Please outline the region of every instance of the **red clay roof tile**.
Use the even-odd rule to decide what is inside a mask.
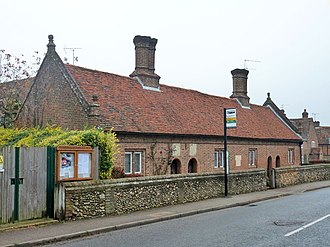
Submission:
[[[197,91],[184,89],[165,85],[160,85],[160,92],[143,89],[141,85],[134,79],[127,77],[83,68],[71,65],[66,65],[66,67],[73,78],[78,84],[89,102],[92,103],[92,95],[98,95],[99,111],[102,117],[102,127],[107,128],[113,127],[115,131],[169,134],[183,134],[223,136],[223,108],[237,108],[237,128],[228,130],[228,136],[251,138],[291,140],[300,140],[300,138],[290,129],[274,114],[270,108],[251,104],[250,109],[242,108],[236,100],[222,97],[205,94]]]

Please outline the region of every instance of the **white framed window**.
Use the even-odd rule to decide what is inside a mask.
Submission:
[[[248,152],[248,165],[251,166],[256,166],[256,150],[254,149],[250,149]]]
[[[288,162],[289,164],[293,164],[294,162],[294,149],[289,149],[288,152]]]
[[[224,151],[222,150],[215,150],[214,155],[214,168],[220,168],[218,167],[223,168],[224,166]]]
[[[125,174],[140,174],[142,169],[142,152],[125,152],[125,159],[124,170]]]

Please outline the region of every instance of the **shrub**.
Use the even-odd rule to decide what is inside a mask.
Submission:
[[[90,146],[94,147],[98,146],[100,151],[100,163],[99,170],[101,179],[111,178],[111,168],[115,161],[115,156],[118,151],[117,140],[116,134],[111,131],[105,132],[96,128],[90,128],[83,130],[63,130],[59,127],[54,127],[48,126],[43,128],[12,129],[0,127],[0,146],[14,146],[19,147],[23,146],[28,147],[55,146],[64,145]]]
[[[111,176],[113,178],[124,178],[125,176],[124,170],[122,168],[114,166],[112,169]]]

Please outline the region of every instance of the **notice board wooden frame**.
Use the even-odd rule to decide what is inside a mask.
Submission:
[[[88,146],[58,146],[56,149],[56,176],[57,182],[68,181],[93,180],[94,166],[95,166],[94,161],[94,153],[92,147]],[[81,164],[82,160],[82,155],[89,155],[90,166],[87,168]],[[89,170],[89,176],[79,177],[79,168],[81,168]],[[61,174],[69,175],[61,177]],[[65,158],[68,160],[65,162]],[[83,160],[86,161],[86,159]]]

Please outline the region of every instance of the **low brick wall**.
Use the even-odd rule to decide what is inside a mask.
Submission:
[[[320,164],[318,165],[309,165],[296,167],[274,168],[275,185],[277,189],[278,188],[299,184],[312,182],[319,181],[330,180],[330,164]]]
[[[65,203],[64,210],[61,214],[65,220],[87,218],[123,214],[135,211],[158,207],[197,201],[216,197],[220,197],[224,195],[224,174],[216,173],[209,173],[207,174],[192,174],[165,176],[143,177],[111,180],[93,181],[86,181],[66,183],[60,185],[65,188],[61,190],[64,194],[63,196]],[[234,172],[230,174],[228,180],[229,194],[238,194],[266,190],[265,170],[254,170],[250,171]]]

